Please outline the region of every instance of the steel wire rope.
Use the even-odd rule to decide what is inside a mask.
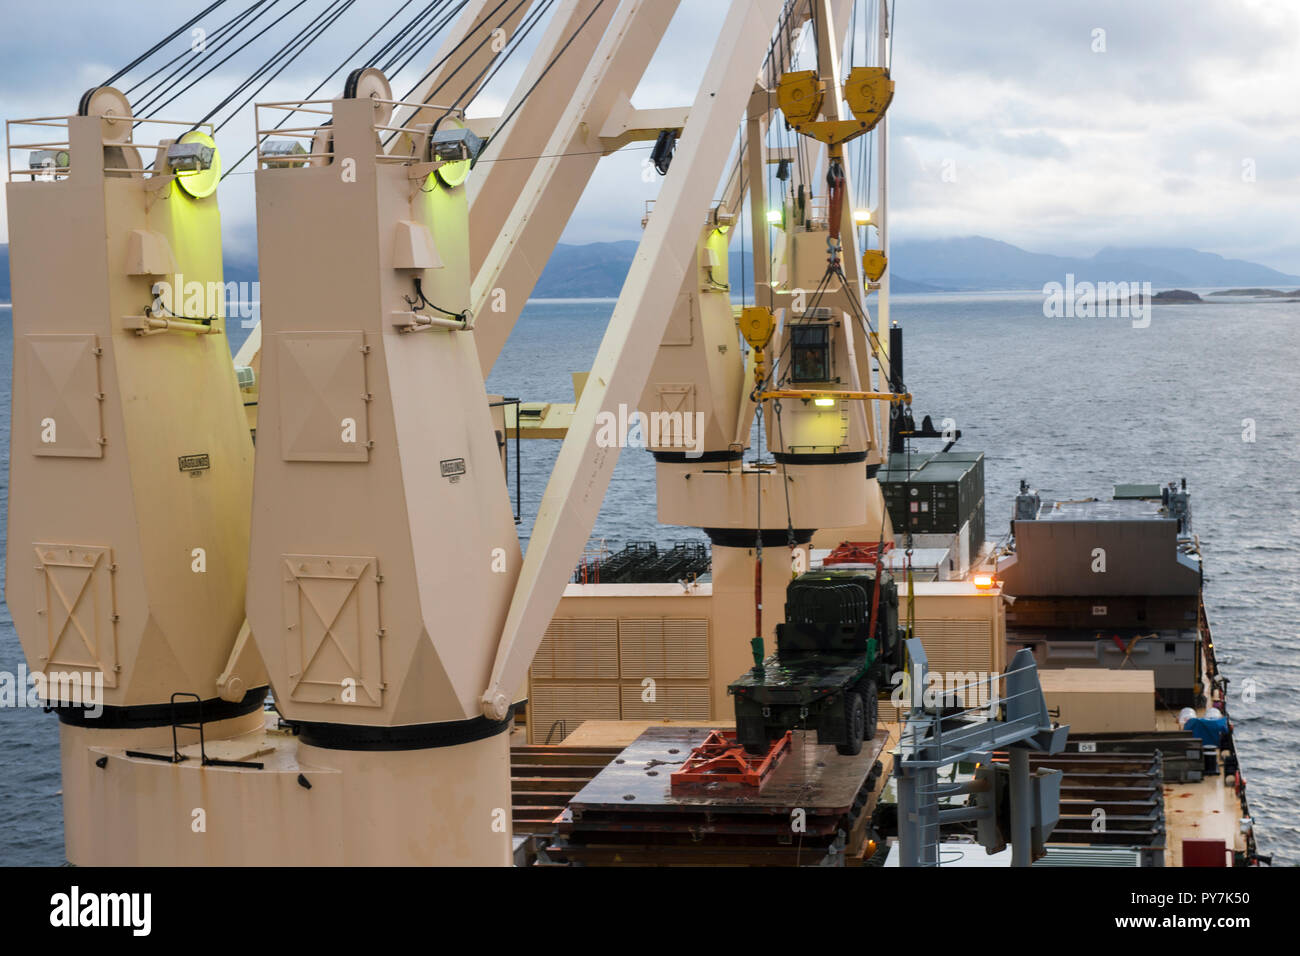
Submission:
[[[524,104],[575,40],[595,14],[604,4],[607,0],[599,0],[596,4],[548,63],[537,78],[525,92],[518,103],[502,119],[482,151],[486,152],[499,137],[501,132]]]
[[[398,47],[382,68],[385,74],[396,77],[437,37],[468,4],[468,0],[462,0],[454,6],[446,2],[414,29],[413,35]],[[459,42],[452,52],[460,46]]]
[[[509,0],[501,0],[490,12],[476,23],[456,45],[444,56],[429,68],[402,98],[406,100],[413,95],[420,85],[428,80],[470,40]],[[403,64],[403,68],[409,63],[410,57]],[[430,41],[427,38],[421,48]],[[430,101],[425,99],[426,104]]]
[[[741,275],[740,287],[742,302],[742,309],[747,305],[747,293],[745,277],[745,255],[746,249],[742,207],[740,238],[740,271]],[[737,164],[738,170],[744,162],[746,145],[745,134],[745,125],[742,120],[737,140]],[[759,211],[753,209],[751,203],[749,208],[751,223],[751,228],[757,223],[755,218]]]
[[[188,29],[192,28],[201,18],[212,12],[224,4],[227,0],[217,0],[177,28],[142,54],[138,56],[103,82],[100,86],[110,86],[119,79],[137,66],[147,60],[162,48]]]
[[[233,90],[201,119],[200,123],[206,122],[219,112],[235,98],[275,66],[280,66],[219,124],[215,126],[214,131],[220,129],[227,124],[260,92],[324,34],[354,4],[356,0],[329,0],[329,4],[289,41],[264,61],[262,65]]]
[[[365,67],[375,66],[380,58],[388,55],[417,24],[422,24],[425,19],[438,4],[440,0],[430,0],[421,10],[417,11],[405,25],[401,27],[363,62]],[[414,0],[406,0],[375,33],[352,54],[354,56],[407,7]]]
[[[774,75],[771,69],[774,62],[773,53],[780,53],[781,48],[780,42],[785,31],[789,15],[793,8],[795,0],[786,0],[781,20],[769,45],[761,70],[768,69],[770,77]],[[723,185],[723,194],[729,192],[733,182],[737,182],[737,192],[743,194],[747,188],[747,179],[740,162],[735,167],[728,165],[727,178]],[[770,113],[770,103],[771,87],[775,86],[775,78],[769,81],[768,100]]]
[[[502,51],[495,51],[494,55],[488,62],[461,92],[433,125],[435,130],[447,116],[459,109],[463,112],[464,107],[468,106],[476,94],[476,89],[481,90],[480,81],[500,63],[504,63],[518,46],[513,45]],[[427,105],[437,92],[447,85],[451,80],[485,44],[492,40],[498,30],[504,31],[504,27],[520,8],[531,0],[520,0],[498,24],[496,28],[479,42],[466,58],[438,87],[431,91],[424,101]],[[538,12],[535,10],[525,15],[525,23],[531,14]],[[529,25],[528,30],[535,24],[535,18]]]
[[[795,538],[795,531],[792,520],[792,515],[789,494],[789,481],[786,458],[788,458],[789,452],[784,440],[782,424],[782,404],[779,398],[773,402],[773,410],[776,417],[778,436],[782,457],[780,462],[782,470],[782,483],[784,494],[787,522],[787,544],[792,553],[797,546]]]
[[[543,5],[530,13],[531,23],[526,19],[511,41],[511,48],[504,52],[502,56],[493,61],[493,70],[478,86],[478,90],[469,99],[466,104],[472,103],[495,78],[500,69],[507,63],[513,54],[554,4],[556,0],[544,0]]]
[[[249,6],[216,29],[211,36],[217,39],[209,46],[206,37],[201,51],[196,51],[191,47],[187,61],[167,74],[138,96],[134,106],[137,113],[142,112],[153,98],[199,70],[210,59],[209,55],[221,49],[244,28],[228,34],[229,29],[236,24],[246,20],[259,9],[263,9],[268,0],[255,0]],[[131,88],[138,87],[186,56],[184,51]]]
[[[406,0],[392,15],[332,71],[305,97],[309,102],[325,85],[352,62],[357,54],[363,49],[414,0]],[[235,169],[257,150],[258,144],[256,143],[233,164],[226,169],[222,176],[222,180],[234,173]],[[272,129],[280,129],[299,110],[293,109],[287,112]],[[423,15],[424,11],[414,16],[402,30],[406,29]],[[378,52],[366,60],[368,65],[373,63],[383,52]],[[394,37],[400,37],[401,29]],[[442,0],[444,6],[449,0]],[[394,42],[390,40],[385,46]],[[436,5],[432,2],[429,7]]]
[[[483,159],[479,161],[486,164],[498,162],[529,161],[540,159],[563,158],[592,155],[604,155],[605,150],[577,150],[568,152],[548,153],[520,156],[502,157],[494,159]],[[653,143],[643,146],[625,146],[622,151],[647,151],[653,149]],[[234,174],[237,175],[251,175],[252,171]]]
[[[787,335],[781,349],[773,359],[771,368],[763,383],[756,385],[755,393],[760,390],[766,384],[770,385],[775,383],[775,387],[779,387],[789,382],[788,370],[783,370],[780,376],[774,379],[778,363],[783,359],[790,348],[791,337]],[[825,293],[829,278],[834,274],[828,269],[814,291],[812,302],[806,306],[802,314],[806,316],[810,314]],[[790,321],[785,324],[787,328],[795,324],[802,325],[810,324],[806,322],[795,323]]]
[[[509,0],[502,0],[486,16],[476,22],[472,29],[441,59],[430,68],[401,99],[407,100],[414,94],[421,84],[427,81],[436,71],[470,41]],[[438,105],[431,103],[433,97],[448,84],[451,80],[469,61],[478,50],[493,37],[495,29],[486,35],[449,75],[423,98],[422,105]],[[442,27],[438,27],[404,60],[398,70],[398,74],[428,44]],[[527,0],[521,0],[496,26],[500,30]],[[454,102],[431,126],[435,130],[446,117],[457,109]],[[463,3],[445,18],[443,26],[466,4]],[[383,140],[385,147],[397,136],[397,132],[390,132],[387,138]],[[473,88],[473,80],[465,92]]]
[[[241,53],[260,37],[274,27],[307,0],[298,0],[297,4],[278,19],[244,42],[205,71],[191,79],[192,75],[208,62],[208,56],[196,57],[193,63],[183,67],[169,76],[165,82],[159,84],[142,98],[141,102],[135,105],[134,111],[139,115],[152,116],[190,90],[200,81]],[[266,14],[274,9],[279,0],[258,0],[256,13],[240,25],[238,29],[207,50],[205,54],[214,53],[231,43]],[[187,83],[165,100],[160,99],[183,81]]]
[[[236,117],[250,101],[286,69],[348,10],[356,0],[329,0],[328,5],[316,14],[301,30],[269,57],[251,74],[242,81],[223,100],[210,110],[194,125],[195,129],[207,122],[232,100],[279,62],[279,67],[222,121],[212,127],[214,134]],[[306,0],[302,0],[276,21],[276,25],[301,6]],[[296,47],[291,56],[287,54]]]
[[[183,50],[171,59],[165,62],[151,73],[141,79],[123,92],[128,97],[141,86],[148,82],[160,73],[184,57],[189,56],[193,57],[196,52],[192,45]],[[233,24],[247,16],[259,4],[255,3],[215,28],[204,37],[205,44],[208,39],[218,37]]]

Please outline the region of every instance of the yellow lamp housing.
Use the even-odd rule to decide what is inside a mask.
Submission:
[[[862,260],[863,273],[870,282],[879,282],[887,268],[888,262],[885,253],[881,250],[868,250],[863,253]]]
[[[867,129],[874,129],[884,116],[894,98],[894,81],[889,78],[889,71],[881,66],[855,66],[849,73],[848,81],[844,85],[844,99],[859,121],[867,124]]]
[[[221,167],[220,156],[212,137],[205,132],[198,130],[191,130],[180,137],[177,146],[196,146],[200,148],[193,152],[195,156],[201,153],[206,161],[206,166],[199,162],[185,162],[191,168],[174,168],[177,184],[190,196],[197,199],[207,198],[216,191],[221,175]],[[188,151],[176,151],[177,156],[189,156]],[[173,158],[170,150],[168,159]]]
[[[468,177],[474,162],[485,147],[487,143],[467,128],[458,120],[448,120],[447,128],[436,130],[431,134],[430,145],[431,160],[442,163],[433,173],[446,188],[454,188],[463,184]]]
[[[816,118],[819,114],[825,91],[824,84],[813,69],[786,73],[779,79],[777,89],[777,102],[787,121],[793,127],[797,127]]]

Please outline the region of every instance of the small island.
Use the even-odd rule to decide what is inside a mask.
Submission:
[[[1200,295],[1190,291],[1178,289],[1168,290],[1157,293],[1152,297],[1154,302],[1173,303],[1198,303],[1203,301]]]
[[[1162,291],[1149,297],[1140,292],[1130,298],[1130,304],[1140,306],[1148,303],[1179,304],[1201,303],[1205,301],[1197,293],[1186,290],[1176,289]]]
[[[1212,292],[1207,295],[1214,296],[1233,297],[1278,298],[1292,299],[1300,298],[1300,289],[1290,292],[1286,292],[1281,290],[1261,288],[1239,288]]]

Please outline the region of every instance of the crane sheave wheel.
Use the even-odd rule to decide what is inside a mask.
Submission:
[[[107,146],[103,148],[105,176],[113,178],[128,178],[143,175],[143,163],[138,149],[130,145]]]
[[[78,114],[84,116],[99,116],[103,118],[104,140],[114,143],[123,143],[129,141],[133,124],[133,113],[129,102],[125,95],[113,87],[104,86],[88,89],[81,98],[78,109]]]
[[[391,87],[385,75],[376,67],[354,69],[349,75],[345,83],[344,98],[369,98],[375,101],[375,124],[381,126],[387,125],[393,114],[394,107],[391,101],[393,97]]]
[[[333,120],[326,120],[317,131],[312,141],[311,152],[315,157],[308,162],[313,166],[325,166],[333,164],[334,139],[331,127]]]

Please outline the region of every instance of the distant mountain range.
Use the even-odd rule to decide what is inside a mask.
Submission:
[[[951,239],[895,242],[891,255],[892,291],[899,293],[948,291],[1041,290],[1046,282],[1064,282],[1068,273],[1077,281],[1150,282],[1154,289],[1219,287],[1296,287],[1300,278],[1254,263],[1185,248],[1141,247],[1107,247],[1087,259],[1029,252],[1013,245],[982,236]],[[579,244],[558,244],[532,295],[538,298],[617,298],[638,247],[636,240]],[[752,292],[752,257],[733,250],[730,263],[733,290],[740,291],[742,268],[745,276],[744,287]],[[256,279],[256,263],[227,256],[227,281]],[[0,244],[0,301],[10,301],[8,247]]]
[[[1067,274],[1074,274],[1076,282],[1150,282],[1154,289],[1232,286],[1293,286],[1300,278],[1261,265],[1185,248],[1141,247],[1106,247],[1090,258],[1063,257],[1029,252],[1007,243],[983,237],[968,237],[955,239],[897,242],[891,250],[891,270],[912,280],[956,290],[1041,290],[1046,282],[1064,282]]]
[[[610,298],[618,296],[639,244],[631,240],[576,245],[558,244],[532,294],[537,298]],[[730,253],[729,265],[732,288],[738,292],[742,285],[742,268],[745,288],[752,296],[753,270],[752,255],[735,250]],[[896,292],[927,292],[948,291],[945,287],[909,280],[894,274],[892,290]]]
[[[1257,264],[1185,248],[1136,247],[1132,248],[1108,247],[1089,258],[1064,257],[1030,252],[1007,243],[978,236],[957,239],[897,242],[891,250],[891,290],[897,293],[949,291],[1041,290],[1047,282],[1063,282],[1069,273],[1078,281],[1150,282],[1154,289],[1232,286],[1295,286],[1300,278]],[[533,294],[540,298],[617,297],[638,245],[632,241],[557,246]],[[740,290],[742,266],[747,279],[744,285],[752,291],[752,257],[733,250],[730,263],[732,288]]]

